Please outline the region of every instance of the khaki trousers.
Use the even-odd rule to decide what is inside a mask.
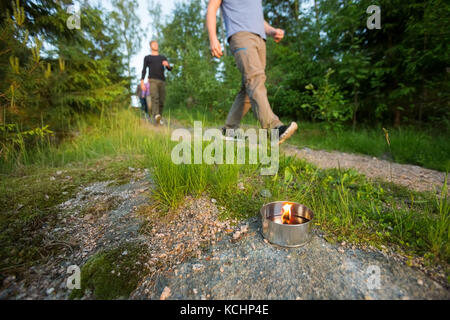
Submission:
[[[152,113],[151,109],[152,111],[151,104],[152,106],[151,100],[151,96],[148,96],[144,99],[146,99],[147,107],[147,114],[149,115],[153,114]]]
[[[242,75],[242,84],[241,89],[237,96],[227,117],[226,124],[226,128],[234,129],[238,128],[242,119],[251,107],[255,116],[260,123],[262,128],[269,129],[282,125],[282,123],[272,110],[267,97],[267,90],[265,86],[266,77],[265,73],[266,61],[266,42],[259,36],[249,32],[238,32],[231,37],[230,44],[230,48],[235,58],[236,64]]]
[[[153,118],[158,114],[162,116],[165,98],[165,82],[161,80],[157,79],[151,79],[149,80],[150,86],[151,106],[152,116]]]

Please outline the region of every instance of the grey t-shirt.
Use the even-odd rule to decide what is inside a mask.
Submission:
[[[221,6],[224,18],[224,20],[227,32],[227,40],[235,33],[243,31],[251,32],[260,35],[264,40],[266,37],[264,26],[264,17],[263,13],[262,0],[223,0]]]

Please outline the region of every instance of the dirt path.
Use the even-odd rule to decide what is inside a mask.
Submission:
[[[347,169],[352,168],[372,179],[377,178],[403,186],[416,191],[422,191],[441,192],[445,179],[445,173],[420,167],[413,165],[393,163],[388,161],[369,156],[352,154],[335,151],[314,150],[307,148],[300,149],[292,145],[286,145],[281,148],[288,155],[298,157],[314,164],[321,168],[327,169],[332,168],[343,168]]]

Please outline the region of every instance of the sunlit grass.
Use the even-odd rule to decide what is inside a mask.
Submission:
[[[385,135],[381,127],[369,128],[360,128],[355,131],[350,128],[346,128],[342,131],[326,130],[322,124],[298,121],[299,127],[298,133],[291,138],[288,142],[299,147],[308,147],[314,149],[334,150],[346,152],[363,154],[387,159],[400,163],[417,165],[445,172],[450,171],[450,137],[448,132],[442,132],[435,128],[431,129],[419,129],[412,127],[407,127],[396,129],[389,129],[391,148],[389,149],[385,139]],[[220,127],[224,125],[228,110],[220,112],[214,110],[207,110],[174,108],[170,110],[172,116],[186,126],[196,121],[203,121],[205,126]],[[245,125],[259,126],[251,111],[244,118],[242,122]],[[293,119],[282,119],[287,123]]]

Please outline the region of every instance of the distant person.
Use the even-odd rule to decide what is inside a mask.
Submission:
[[[148,103],[151,102],[149,98],[150,94],[150,88],[149,83],[144,83],[144,89],[140,83],[137,87],[136,94],[138,97],[140,101],[141,105],[141,110],[145,113],[143,114],[148,115],[151,108],[151,104]]]
[[[224,136],[233,135],[233,130],[227,130],[239,128],[241,120],[251,107],[262,128],[267,129],[277,129],[279,134],[279,144],[283,143],[295,133],[299,126],[294,122],[287,126],[283,124],[271,109],[267,96],[265,68],[266,64],[266,36],[272,36],[277,43],[283,39],[285,31],[271,27],[264,19],[263,14],[262,0],[209,0],[206,21],[209,37],[211,54],[215,57],[219,58],[223,55],[220,42],[217,37],[216,28],[216,16],[218,8],[221,7],[227,32],[227,38],[238,68],[242,75],[242,86],[228,114],[223,132]]]
[[[162,125],[162,115],[165,98],[165,80],[164,69],[171,71],[172,69],[166,57],[159,54],[159,44],[154,40],[150,42],[151,54],[145,57],[141,80],[142,89],[144,89],[144,81],[147,71],[147,67],[149,70],[149,79],[152,110],[152,118],[155,120],[156,124]]]

